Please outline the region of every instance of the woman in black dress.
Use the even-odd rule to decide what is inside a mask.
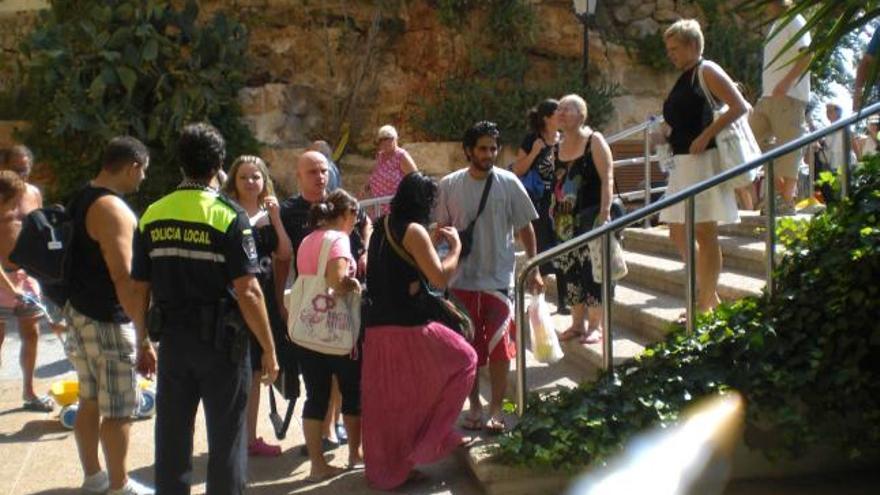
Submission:
[[[587,116],[587,104],[580,96],[572,94],[561,98],[558,110],[560,127],[563,133],[556,160],[557,179],[553,196],[552,211],[555,232],[559,241],[565,241],[592,229],[595,223],[603,224],[610,220],[613,184],[613,160],[610,148],[601,133],[595,131],[585,124]],[[566,302],[572,309],[572,325],[559,336],[562,341],[576,339],[583,344],[597,343],[601,339],[603,315],[601,285],[593,279],[588,247],[584,247],[565,254],[555,260],[556,269],[564,273],[564,279],[567,286]]]
[[[239,203],[246,211],[253,229],[260,269],[258,277],[264,296],[271,326],[277,347],[281,347],[281,341],[286,338],[286,326],[281,314],[275,295],[273,276],[273,259],[289,263],[292,252],[291,242],[281,222],[278,201],[274,194],[274,187],[266,166],[263,160],[256,156],[245,155],[236,159],[229,172],[229,178],[224,186],[224,192]],[[248,454],[254,456],[277,456],[281,454],[280,446],[267,444],[261,437],[257,437],[256,426],[259,409],[261,382],[254,378],[248,398],[247,426],[248,440]],[[253,340],[250,345],[252,368],[259,371],[261,360],[261,348]],[[289,360],[289,356],[284,356],[285,360]]]

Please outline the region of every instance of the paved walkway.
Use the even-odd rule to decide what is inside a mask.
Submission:
[[[76,494],[82,478],[73,432],[63,428],[58,419],[58,409],[53,413],[36,413],[21,410],[20,370],[18,364],[19,341],[16,329],[8,329],[2,352],[3,364],[0,370],[0,495],[49,494]],[[301,493],[318,494],[350,493],[355,494],[382,493],[368,488],[362,471],[354,471],[320,484],[305,483],[309,465],[307,458],[298,453],[304,442],[300,424],[294,419],[285,441],[276,442],[268,418],[268,402],[265,392],[262,396],[261,420],[258,426],[259,434],[272,443],[281,443],[284,454],[277,458],[251,458],[249,468],[250,488],[247,493],[258,494]],[[471,476],[458,456],[451,456],[443,461],[419,469],[429,476],[427,480],[402,487],[397,493],[474,495],[482,492],[479,485]],[[129,464],[132,476],[152,485],[154,449],[153,419],[135,421],[132,430]],[[49,332],[43,332],[38,356],[37,391],[45,393],[52,382],[72,373],[59,340]],[[200,411],[196,425],[194,456],[194,494],[205,494],[205,476],[207,461],[207,449],[203,417]],[[341,447],[327,454],[339,465],[344,465],[347,458],[347,448]],[[301,400],[294,417],[299,417]]]

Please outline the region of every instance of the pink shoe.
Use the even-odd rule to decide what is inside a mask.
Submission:
[[[281,447],[277,445],[272,445],[265,443],[261,436],[248,446],[248,456],[271,457],[276,457],[281,455],[282,451]]]

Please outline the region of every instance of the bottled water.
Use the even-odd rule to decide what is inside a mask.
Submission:
[[[449,246],[445,239],[439,242],[436,247],[436,250],[441,261],[446,258],[449,253]]]

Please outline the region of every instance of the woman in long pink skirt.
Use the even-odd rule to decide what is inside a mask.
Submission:
[[[367,481],[375,488],[389,490],[401,485],[416,473],[412,470],[416,465],[435,462],[452,452],[463,440],[453,427],[475,378],[476,354],[465,339],[442,324],[432,321],[423,302],[427,284],[439,289],[445,288],[457,266],[461,243],[453,227],[440,227],[431,235],[426,228],[437,191],[436,182],[418,172],[412,172],[403,179],[391,204],[391,214],[378,220],[369,246],[367,280],[369,299],[365,312],[366,325],[362,369],[362,432]],[[449,253],[441,260],[433,245],[440,242],[448,243]]]

